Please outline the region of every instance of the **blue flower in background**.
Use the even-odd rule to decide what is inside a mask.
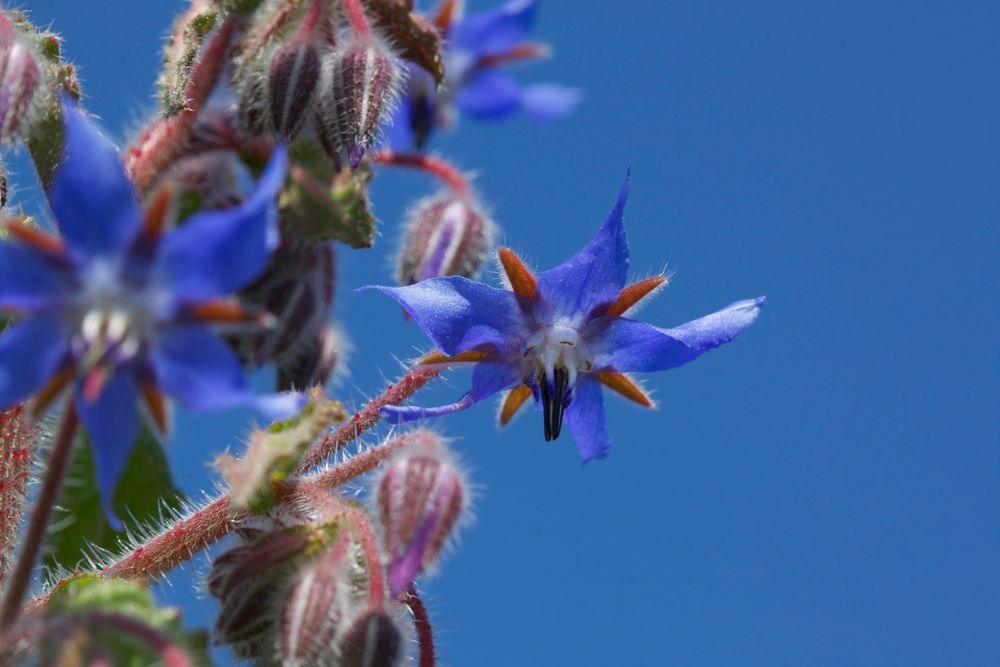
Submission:
[[[607,455],[611,442],[605,426],[602,384],[649,408],[654,404],[626,373],[668,370],[686,364],[707,351],[733,340],[755,321],[764,302],[764,297],[737,302],[719,311],[668,330],[623,317],[637,302],[667,282],[663,275],[626,285],[629,253],[623,222],[623,211],[628,191],[627,178],[611,214],[592,240],[582,250],[562,264],[535,277],[509,249],[500,249],[500,258],[512,289],[498,289],[460,277],[438,277],[404,287],[376,287],[397,300],[439,349],[420,360],[426,364],[475,362],[471,389],[455,404],[431,408],[407,406],[382,408],[384,416],[401,422],[459,411],[507,389],[499,420],[504,425],[530,396],[543,409],[545,440],[558,438],[564,417],[584,461]]]
[[[411,67],[407,88],[385,132],[392,147],[404,149],[412,145],[422,148],[435,127],[449,128],[459,113],[485,120],[502,120],[521,109],[535,121],[556,120],[569,114],[581,100],[579,90],[548,83],[522,86],[509,74],[498,68],[502,65],[520,60],[544,57],[549,53],[545,45],[524,42],[533,25],[539,2],[535,0],[512,0],[495,8],[468,16],[453,23],[456,2],[445,0],[439,10],[436,22],[444,37],[445,59],[445,81],[438,92],[430,74]]]
[[[196,213],[178,228],[163,234],[166,199],[151,204],[143,215],[116,149],[70,102],[64,104],[64,153],[47,195],[62,236],[57,238],[18,223],[8,223],[9,239],[0,243],[0,307],[18,312],[20,318],[0,336],[0,405],[7,406],[36,392],[36,410],[43,410],[61,390],[72,385],[75,406],[92,441],[97,479],[107,515],[116,522],[109,506],[113,491],[140,430],[138,400],[140,396],[159,430],[167,429],[164,391],[192,409],[214,410],[247,404],[272,417],[293,413],[301,402],[297,395],[256,396],[247,384],[238,359],[207,325],[214,321],[231,321],[248,315],[224,298],[260,274],[278,241],[275,198],[283,182],[286,160],[284,149],[276,149],[254,192],[240,205],[228,210]]]

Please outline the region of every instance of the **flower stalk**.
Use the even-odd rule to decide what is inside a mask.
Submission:
[[[444,159],[431,155],[401,152],[384,149],[371,154],[372,161],[380,165],[409,167],[423,171],[437,178],[456,194],[464,195],[468,193],[469,189],[468,181],[458,169]]]

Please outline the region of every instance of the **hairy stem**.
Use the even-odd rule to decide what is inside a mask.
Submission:
[[[411,586],[408,590],[403,592],[400,596],[400,601],[407,605],[413,617],[414,626],[417,633],[419,652],[419,667],[436,667],[436,655],[432,628],[427,610],[421,599],[417,593],[415,587]]]
[[[428,173],[436,177],[457,194],[466,194],[469,189],[468,182],[460,171],[450,163],[438,157],[420,154],[398,152],[387,149],[382,149],[371,154],[371,159],[377,164],[389,166],[402,166],[411,167]]]
[[[31,581],[32,575],[48,526],[53,507],[58,497],[66,472],[78,423],[78,416],[70,398],[63,416],[63,420],[47,460],[45,473],[18,558],[7,586],[0,609],[0,628],[6,628],[12,625],[19,615],[23,599]]]
[[[26,501],[26,494],[35,449],[34,441],[38,431],[25,415],[23,406],[16,405],[0,413],[0,589],[1,591],[11,564],[15,543],[20,528]]]
[[[315,443],[304,454],[296,471],[300,475],[325,460],[332,454],[354,440],[380,420],[380,409],[385,406],[399,404],[439,375],[443,371],[443,367],[419,367],[410,371],[394,385],[390,385],[383,394],[371,401],[338,428]]]
[[[133,579],[159,576],[181,563],[188,561],[198,552],[227,535],[235,524],[249,516],[247,512],[233,508],[230,495],[226,494],[211,501],[202,508],[169,524],[159,533],[103,568],[98,574],[104,577]],[[382,406],[398,404],[441,373],[441,369],[418,368],[410,372],[395,385],[390,385],[383,394],[370,402],[337,430],[319,441],[309,450],[317,463],[354,440],[379,421],[379,410]],[[417,435],[407,433],[386,442],[331,468],[281,482],[275,488],[278,502],[295,496],[333,488],[372,470]],[[35,599],[30,606],[33,610],[45,604],[51,595],[50,591]],[[302,471],[313,466],[301,466]]]

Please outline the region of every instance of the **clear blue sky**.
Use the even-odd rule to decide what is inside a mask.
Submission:
[[[556,126],[464,124],[438,148],[479,175],[477,183],[503,228],[505,240],[544,269],[580,247],[606,216],[628,164],[634,179],[626,216],[636,272],[675,269],[673,285],[641,314],[652,323],[672,326],[737,300],[766,293],[769,306],[742,339],[684,368],[648,378],[662,406],[655,414],[612,399],[608,417],[615,444],[610,458],[581,467],[570,438],[546,445],[537,415],[527,415],[499,433],[487,405],[437,423],[457,444],[481,488],[474,524],[425,590],[439,635],[442,660],[449,665],[1000,665],[1000,475],[998,251],[1000,247],[1000,41],[1000,5],[989,2],[718,2],[709,0],[612,2],[551,0],[543,5],[537,35],[555,44],[555,59],[520,72],[524,80],[553,80],[582,87],[587,98],[575,117]],[[149,110],[161,38],[179,2],[33,0],[22,4],[65,35],[67,55],[80,65],[89,108],[121,135]],[[384,174],[372,189],[383,236],[373,251],[341,251],[336,315],[356,344],[348,378],[337,391],[348,402],[372,394],[424,338],[386,298],[353,287],[390,280],[386,267],[404,207],[431,186],[419,175]],[[169,455],[185,489],[205,487],[208,454],[236,443],[241,423],[183,416]],[[196,600],[183,577],[164,597],[188,607],[190,622],[207,622],[209,601]],[[427,402],[457,396],[469,378],[457,372],[447,387],[421,397]]]

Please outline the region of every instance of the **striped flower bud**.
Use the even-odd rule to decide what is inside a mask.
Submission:
[[[322,75],[320,104],[316,114],[317,127],[323,146],[332,157],[341,164],[348,163],[353,170],[357,167],[365,151],[373,144],[379,129],[398,97],[404,71],[396,55],[376,35],[370,34],[362,37],[350,36],[344,44],[324,58]]]
[[[310,358],[316,359],[315,373],[300,372],[294,374],[297,382],[307,375],[312,379],[320,375],[324,364],[332,368],[338,356],[330,350],[315,349],[321,330],[328,324],[329,312],[333,302],[335,282],[335,259],[332,244],[298,240],[286,237],[272,257],[264,274],[240,294],[242,302],[263,309],[275,318],[274,326],[267,330],[239,336],[233,340],[242,359],[252,368],[270,362],[290,367],[302,362],[307,366]],[[309,386],[302,383],[298,388]]]
[[[38,55],[32,49],[26,39],[21,36],[6,17],[0,15],[0,141],[10,141],[19,137],[21,132],[27,127],[36,102],[42,91],[42,70]]]
[[[274,600],[282,595],[289,577],[310,550],[316,548],[321,536],[315,531],[302,526],[270,532],[259,538],[238,546],[224,553],[214,561],[207,582],[208,591],[221,602],[221,607],[215,630],[217,642],[231,644],[235,652],[242,658],[250,658],[260,654],[264,637],[273,627],[274,619],[263,611],[274,606]]]
[[[402,286],[438,276],[453,275],[473,277],[482,265],[494,237],[494,224],[483,212],[480,206],[468,195],[461,195],[446,191],[435,196],[421,200],[409,213],[409,220],[405,227],[400,251],[397,279]]]
[[[389,558],[389,580],[392,597],[396,597],[410,586],[416,576],[428,570],[450,537],[463,514],[468,502],[468,493],[463,474],[455,464],[440,437],[428,432],[429,437],[414,438],[413,444],[403,450],[387,464],[377,486],[374,500],[382,525],[383,539]]]
[[[401,664],[404,657],[403,644],[403,633],[397,621],[388,612],[379,610],[367,613],[356,619],[339,643],[340,667],[393,667]]]
[[[299,133],[306,119],[320,75],[320,55],[315,45],[307,40],[297,39],[279,48],[271,58],[268,81],[268,96],[271,124],[274,132],[279,138],[290,141]]]

